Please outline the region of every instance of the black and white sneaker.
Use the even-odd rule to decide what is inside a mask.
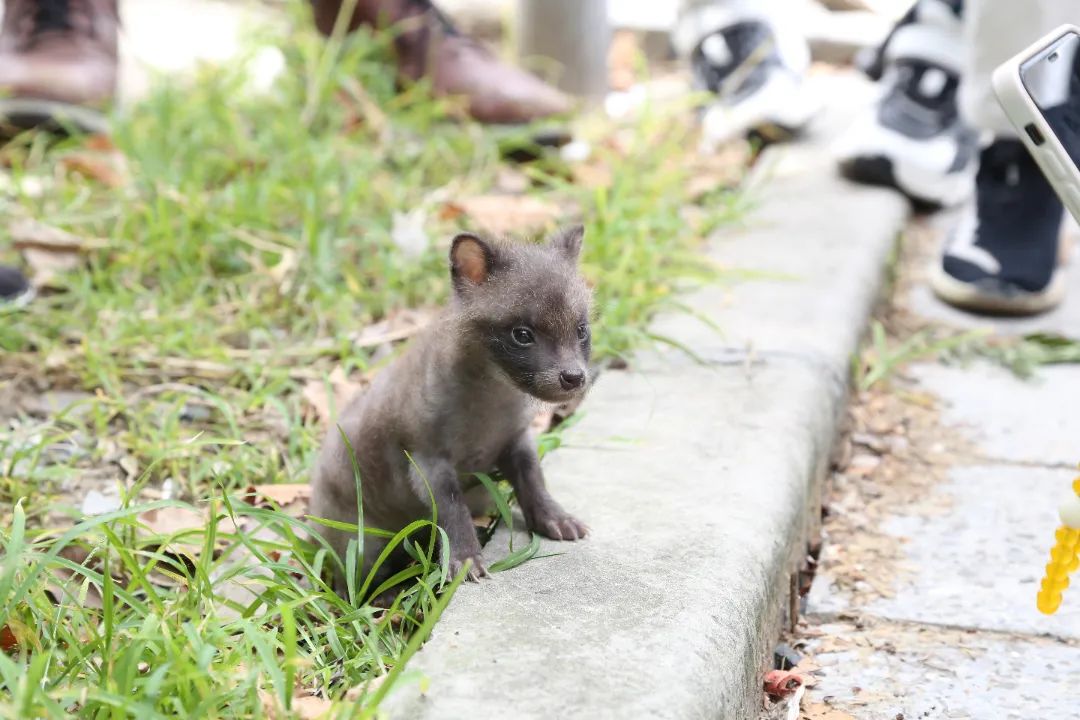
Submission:
[[[33,295],[33,288],[22,273],[13,267],[0,265],[0,306],[10,304],[23,305],[31,300]]]
[[[836,151],[842,174],[856,182],[896,188],[905,194],[921,209],[933,209],[960,204],[972,194],[978,148],[978,134],[962,122],[959,116],[957,93],[960,77],[961,43],[959,18],[950,3],[921,0],[891,35],[873,72],[881,72],[882,96],[869,113],[859,118],[837,145]]]
[[[1065,276],[1059,265],[1058,246],[1063,210],[1060,200],[1020,141],[1011,139],[995,141],[981,153],[976,184],[976,202],[967,209],[949,239],[941,261],[931,274],[931,287],[940,298],[957,307],[987,314],[1032,315],[1049,310],[1061,303],[1065,294]]]
[[[702,119],[704,145],[713,147],[736,138],[750,136],[769,142],[788,140],[802,130],[820,107],[820,103],[805,90],[804,78],[809,65],[809,52],[804,39],[793,33],[780,31],[770,20],[744,5],[718,6],[714,4],[704,6],[681,17],[673,38],[676,47],[689,56],[695,87],[712,93],[715,98],[705,109]]]

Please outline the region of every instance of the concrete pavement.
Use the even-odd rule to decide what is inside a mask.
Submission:
[[[1056,507],[1068,489],[1080,456],[1080,427],[1073,401],[1080,391],[1080,366],[1044,366],[1026,381],[987,361],[964,366],[929,362],[914,365],[877,394],[896,412],[856,449],[852,465],[836,475],[833,498],[837,508],[825,525],[825,548],[808,603],[809,648],[820,667],[820,681],[809,697],[856,718],[996,718],[1021,720],[1076,717],[1079,707],[1074,680],[1080,676],[1080,591],[1072,587],[1057,615],[1045,616],[1036,611],[1035,596],[1058,520]],[[1066,321],[1080,309],[1080,293],[1074,293],[1063,309],[1038,319],[989,321],[972,318],[937,304],[920,283],[921,268],[908,259],[896,300],[906,324],[944,320],[957,329],[988,327],[1000,334],[1059,329],[1075,335],[1080,327]],[[894,553],[872,552],[867,538],[880,534],[875,547],[893,547]],[[866,578],[885,578],[877,590],[865,587]],[[880,503],[893,493],[903,501]],[[868,447],[900,449],[872,452]],[[913,487],[906,495],[895,488]]]

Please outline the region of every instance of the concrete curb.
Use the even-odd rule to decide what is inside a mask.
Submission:
[[[715,239],[709,255],[726,265],[787,274],[786,278],[754,280],[728,289],[711,287],[689,296],[688,303],[724,330],[722,335],[684,316],[658,319],[656,331],[693,348],[706,362],[698,365],[676,352],[641,355],[630,372],[606,372],[591,394],[584,417],[546,467],[554,495],[592,526],[592,537],[575,545],[545,542],[540,554],[558,553],[460,590],[429,641],[409,667],[430,678],[426,695],[414,684],[397,689],[384,706],[390,717],[415,719],[476,718],[754,718],[760,709],[760,677],[788,597],[789,581],[818,522],[818,495],[845,398],[849,361],[881,288],[882,272],[907,213],[906,202],[889,192],[855,187],[836,178],[822,142],[866,100],[865,86],[851,78],[822,77],[822,91],[837,99],[810,141],[777,151],[748,227]],[[501,529],[486,550],[493,558],[505,553],[510,532]]]

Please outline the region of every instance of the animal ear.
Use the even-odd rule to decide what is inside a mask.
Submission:
[[[450,254],[451,275],[456,286],[461,287],[462,283],[468,283],[474,285],[481,285],[486,281],[494,263],[494,251],[488,243],[477,236],[470,233],[461,233],[454,237],[451,247]]]
[[[584,233],[584,229],[583,225],[579,224],[562,229],[550,238],[549,244],[570,261],[576,261],[580,253],[582,246]]]

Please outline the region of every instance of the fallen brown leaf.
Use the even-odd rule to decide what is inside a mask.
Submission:
[[[180,506],[168,506],[145,511],[138,516],[139,522],[152,534],[165,536],[172,535],[189,530],[201,530],[207,527],[209,520],[209,513],[205,510],[188,508]],[[217,532],[222,533],[234,533],[238,531],[233,520],[228,515],[220,516],[217,525]]]
[[[20,219],[9,224],[8,229],[14,247],[21,250],[32,247],[44,250],[76,252],[85,252],[108,245],[104,240],[80,236],[50,225],[31,219]]]
[[[383,683],[389,675],[385,674],[370,679],[367,683],[361,684],[350,688],[345,694],[345,699],[351,702],[355,702],[362,699],[367,693],[371,693]]]
[[[37,288],[63,289],[63,284],[58,281],[58,277],[63,274],[77,269],[81,266],[83,261],[81,255],[65,252],[55,252],[42,250],[35,248],[28,248],[23,250],[23,256],[32,271],[31,283]]]
[[[614,179],[611,169],[605,164],[597,164],[581,163],[572,166],[571,171],[574,183],[582,187],[592,189],[612,187]]]
[[[345,374],[342,368],[338,366],[330,374],[327,380],[311,380],[304,387],[301,394],[310,412],[309,416],[321,423],[330,422],[335,415],[341,412],[350,399],[366,387],[366,383],[358,382],[349,379]]]
[[[10,624],[5,624],[0,629],[0,651],[8,653],[15,653],[19,648],[19,641],[11,627]]]
[[[75,152],[66,155],[60,159],[60,165],[69,172],[100,183],[111,188],[117,188],[127,185],[130,180],[126,159],[117,151],[97,151]]]
[[[458,208],[473,221],[476,227],[481,231],[497,235],[513,233],[523,233],[540,230],[553,223],[561,214],[559,208],[550,203],[531,196],[501,195],[486,195],[461,199],[449,204]],[[444,218],[445,211],[439,214]]]
[[[437,215],[438,219],[445,222],[448,222],[456,220],[465,214],[465,210],[461,205],[451,202],[447,202],[440,207]]]
[[[117,149],[110,136],[105,134],[98,133],[87,137],[83,145],[88,149],[101,152],[114,151]]]
[[[393,312],[382,320],[365,327],[352,337],[353,345],[358,348],[368,348],[404,340],[416,334],[428,324],[436,314],[436,310],[419,308],[417,309],[405,309]]]
[[[316,720],[327,716],[331,708],[332,704],[330,700],[308,694],[307,689],[297,688],[294,693],[289,711],[285,711],[281,708],[276,695],[267,690],[261,689],[258,692],[264,716],[270,720],[282,720],[286,718],[295,718],[299,720]]]
[[[138,516],[139,522],[156,535],[170,535],[187,530],[204,528],[207,523],[207,517],[205,513],[182,507],[168,506],[145,511]]]
[[[68,568],[58,567],[52,569],[54,580],[47,585],[47,591],[51,596],[52,600],[57,603],[76,602],[82,607],[94,609],[103,609],[104,605],[103,599],[97,586],[92,583],[86,583],[84,576]],[[85,585],[85,594],[82,592]]]
[[[314,720],[325,716],[329,711],[331,707],[330,700],[309,695],[294,695],[291,708],[296,717],[302,720]]]
[[[55,227],[30,219],[21,219],[10,224],[8,230],[15,248],[21,251],[32,272],[31,282],[37,287],[57,287],[56,278],[62,273],[71,271],[81,266],[83,261],[82,255],[90,250],[102,247],[106,244],[101,240],[81,237]]]
[[[310,485],[303,483],[295,483],[293,484],[273,484],[249,486],[245,498],[251,505],[268,505],[270,500],[283,510],[294,516],[299,516],[306,513],[311,492]]]
[[[277,484],[253,486],[252,490],[259,496],[272,500],[280,506],[286,506],[300,499],[306,499],[310,497],[310,486],[305,483],[295,483],[293,484]]]

